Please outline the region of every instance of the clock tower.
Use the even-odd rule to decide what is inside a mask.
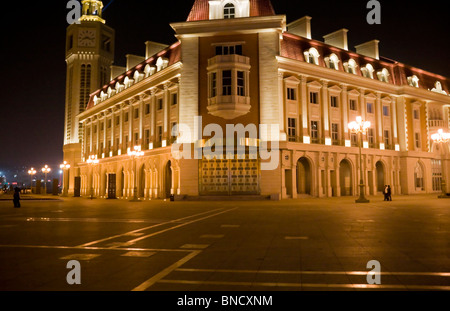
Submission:
[[[67,28],[66,47],[66,59],[67,67],[64,142],[64,161],[66,161],[72,166],[67,178],[65,178],[64,190],[72,193],[74,189],[74,177],[79,175],[76,168],[81,161],[82,147],[83,127],[77,120],[77,116],[84,111],[89,101],[90,95],[92,93],[106,84],[110,81],[110,70],[114,60],[115,32],[112,28],[108,27],[102,16],[103,5],[102,1],[90,0],[82,0],[82,14],[79,24],[72,24]]]

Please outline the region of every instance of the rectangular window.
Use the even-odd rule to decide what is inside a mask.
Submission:
[[[319,122],[317,121],[311,121],[311,142],[316,144],[319,143]]]
[[[310,92],[310,103],[313,104],[318,104],[318,93],[314,92]]]
[[[217,95],[217,73],[213,72],[211,75],[211,82],[210,86],[211,86],[210,94],[211,98],[216,97]]]
[[[390,111],[388,106],[383,106],[383,115],[388,117],[390,115]]]
[[[145,149],[149,148],[150,140],[150,130],[146,129],[148,130],[145,130],[145,144],[144,149]]]
[[[163,103],[164,103],[162,98],[158,99],[158,105],[157,103],[158,110],[162,110],[163,108]]]
[[[288,121],[288,131],[289,141],[294,142],[296,142],[297,134],[297,119],[293,118],[289,118]]]
[[[231,70],[224,70],[222,73],[222,83],[223,91],[222,95],[224,96],[228,96],[232,95],[232,74]]]
[[[157,131],[158,135],[157,140],[158,142],[162,142],[163,132],[163,128],[162,126],[158,126],[158,133]]]
[[[294,88],[287,88],[287,99],[290,100],[294,100],[298,99],[296,97],[296,89]]]
[[[134,118],[137,119],[139,118],[139,108],[136,108],[134,111]]]
[[[442,191],[442,167],[441,160],[431,160],[432,174],[432,183],[433,191]]]
[[[368,113],[372,114],[373,112],[373,103],[367,103],[367,113]]]
[[[415,120],[419,120],[420,119],[420,115],[419,110],[415,109],[414,112],[414,118]]]
[[[116,125],[119,126],[120,124],[120,116],[117,116],[116,119]]]
[[[171,135],[174,142],[176,138],[177,138],[179,133],[178,130],[177,122],[172,122],[171,125],[171,129],[170,127],[171,133]]]
[[[129,116],[128,112],[126,113],[125,114],[124,120],[125,118],[124,122],[128,122],[129,120]]]
[[[107,123],[107,127],[109,130],[112,126],[112,119],[108,119]]]
[[[101,122],[100,126],[100,130],[103,131],[104,131],[104,122]],[[108,119],[108,121],[109,121],[109,120]]]
[[[415,136],[415,147],[417,148],[421,148],[420,133],[417,133],[416,131]]]
[[[106,156],[109,156],[109,152],[111,151],[111,140],[109,140],[107,146],[106,154],[107,152]]]
[[[94,128],[93,133],[96,134],[97,132],[97,125],[95,125]]]
[[[216,46],[216,55],[242,55],[242,45],[238,45],[240,44],[236,45],[232,45]]]
[[[358,138],[356,133],[351,133],[351,144],[353,147],[357,147],[358,145]]]
[[[369,128],[368,131],[368,139],[369,147],[373,148],[375,145],[374,130],[373,128]]]
[[[338,97],[334,96],[331,96],[330,100],[331,102],[331,107],[336,108],[338,108],[339,107],[338,102]]]
[[[390,149],[390,132],[389,130],[385,130],[384,133],[384,137],[385,149]]]
[[[145,107],[145,113],[146,115],[150,114],[150,104],[146,104]]]
[[[134,133],[134,140],[133,145],[136,146],[139,144],[139,133]]]
[[[172,95],[172,99],[171,103],[172,107],[173,105],[177,105],[178,103],[178,95],[177,93],[173,93]]]
[[[237,74],[237,92],[238,96],[245,96],[245,76],[243,71],[238,71]]]
[[[332,130],[331,134],[332,142],[333,145],[339,145],[339,124],[333,123],[332,126]]]
[[[359,110],[357,108],[357,101],[352,99],[349,102],[349,106],[350,110],[355,111]]]

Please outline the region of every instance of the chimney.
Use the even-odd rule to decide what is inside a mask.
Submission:
[[[127,62],[127,66],[126,71],[127,71],[139,64],[145,61],[145,59],[144,57],[128,54],[127,56],[126,54]]]
[[[146,48],[146,59],[148,59],[156,54],[160,52],[168,47],[168,45],[163,44],[155,42],[150,41],[146,41],[148,42],[145,42]]]
[[[312,39],[311,34],[311,21],[312,17],[306,16],[304,17],[299,19],[289,24],[288,23],[287,29],[288,27],[288,32],[308,39]]]
[[[109,68],[111,68],[111,81],[117,77],[123,74],[127,71],[125,67],[117,66],[113,65]]]
[[[341,29],[339,30],[334,32],[323,37],[326,44],[343,49],[348,51],[348,41],[347,36],[348,30],[346,29]]]
[[[381,42],[377,40],[373,40],[362,44],[355,47],[357,53],[366,56],[374,58],[379,60],[379,42]]]

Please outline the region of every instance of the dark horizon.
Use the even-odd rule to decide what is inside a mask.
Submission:
[[[4,61],[2,80],[2,110],[0,114],[0,124],[3,130],[0,140],[0,171],[20,167],[32,167],[39,169],[47,163],[57,170],[63,158],[63,144],[66,66],[65,61],[65,38],[67,25],[66,16],[69,12],[64,1],[50,7],[39,2],[38,4],[32,3],[23,8],[20,24],[12,26],[3,24],[5,46],[0,52]],[[322,36],[342,28],[349,28],[349,46],[352,51],[355,45],[375,39],[380,40],[380,55],[443,76],[450,77],[450,64],[448,57],[449,42],[445,40],[450,23],[447,17],[449,4],[441,1],[439,5],[430,6],[426,3],[415,4],[407,7],[401,1],[382,2],[382,25],[367,25],[366,16],[369,11],[366,7],[366,1],[325,1],[314,3],[298,3],[294,1],[280,0],[271,2],[277,14],[286,14],[289,22],[307,15],[312,16],[312,27],[313,39],[323,41]],[[169,11],[166,2],[146,2],[134,0],[115,0],[104,13],[107,24],[116,30],[116,46],[115,65],[125,65],[125,54],[134,54],[143,55],[145,51],[144,42],[148,40],[169,44],[176,41],[169,23],[186,20],[194,0],[173,2]],[[12,12],[16,9],[8,1],[5,12]],[[103,1],[106,6],[110,1]]]

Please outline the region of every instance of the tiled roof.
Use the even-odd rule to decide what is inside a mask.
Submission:
[[[303,53],[313,47],[316,48],[320,55],[319,60],[319,66],[325,67],[324,58],[333,53],[337,55],[340,61],[339,66],[339,71],[344,71],[343,64],[350,59],[355,60],[358,65],[356,72],[357,75],[362,76],[360,68],[370,63],[373,66],[375,73],[385,68],[389,71],[390,79],[390,83],[397,85],[408,85],[408,77],[415,75],[419,78],[419,88],[433,90],[437,81],[441,82],[443,90],[449,94],[450,88],[450,79],[439,75],[435,74],[382,57],[379,60],[331,46],[320,41],[312,40],[289,33],[285,31],[281,45],[281,56],[284,57],[305,62],[305,57]],[[373,78],[376,79],[376,73]]]
[[[276,15],[272,5],[270,0],[250,0],[250,17],[263,16],[267,16]],[[194,21],[209,20],[209,0],[196,0],[190,13],[187,21]]]

